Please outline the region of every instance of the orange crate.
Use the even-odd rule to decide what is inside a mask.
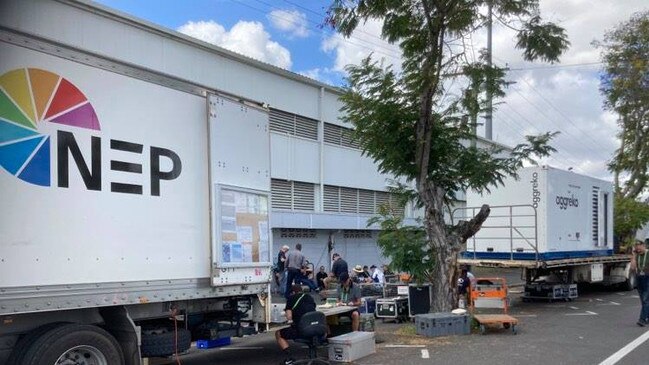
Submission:
[[[504,278],[492,277],[485,277],[481,278],[476,278],[470,289],[470,304],[471,308],[502,308],[505,314],[508,310],[508,291],[506,281]]]

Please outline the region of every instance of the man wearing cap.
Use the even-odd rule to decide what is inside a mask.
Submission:
[[[342,257],[337,253],[332,254],[332,259],[334,262],[332,266],[331,272],[328,277],[323,280],[324,284],[327,289],[329,284],[335,278],[340,281],[340,276],[343,272],[348,274],[348,265],[346,261],[342,259]]]
[[[344,272],[339,278],[340,284],[337,291],[337,306],[361,306],[361,292],[359,287],[353,283],[347,272]],[[350,312],[339,315],[342,316],[346,316],[351,318],[352,324],[352,331],[358,331],[360,324],[360,315],[358,309]]]
[[[382,284],[384,283],[384,276],[383,271],[382,273],[380,269],[378,269],[376,265],[371,265],[370,268],[372,271],[371,276],[372,282]]]
[[[633,259],[631,262],[631,269],[636,275],[636,283],[639,296],[641,303],[641,310],[640,317],[637,324],[642,327],[649,325],[649,263],[647,259],[647,248],[645,242],[638,240],[635,243],[633,253]]]
[[[316,307],[315,303],[312,297],[306,293],[302,293],[302,289],[300,285],[293,285],[291,288],[289,297],[286,303],[285,311],[287,320],[290,325],[291,326],[275,332],[277,344],[287,357],[282,364],[287,365],[292,365],[295,361],[291,356],[287,340],[298,338],[298,330],[297,325],[303,315],[309,312],[315,311]]]

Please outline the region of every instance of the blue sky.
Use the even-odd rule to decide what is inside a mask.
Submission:
[[[572,46],[557,65],[531,64],[523,61],[515,47],[514,31],[497,24],[494,28],[494,61],[501,66],[509,66],[508,81],[512,82],[506,97],[501,99],[494,116],[493,139],[510,146],[523,142],[525,135],[554,131],[561,132],[552,145],[559,151],[542,162],[563,169],[573,168],[577,172],[611,180],[611,175],[605,166],[619,144],[617,140],[617,116],[602,109],[602,98],[598,91],[601,68],[599,51],[591,44],[595,40],[602,39],[604,32],[629,18],[633,13],[649,9],[647,1],[631,0],[597,0],[597,6],[590,6],[593,0],[539,0],[541,15],[565,28]],[[102,4],[140,18],[251,57],[333,85],[339,85],[343,82],[345,65],[358,63],[370,53],[399,69],[400,53],[397,47],[380,40],[380,22],[369,22],[360,26],[350,39],[344,39],[329,29],[320,29],[329,0],[100,0]],[[486,44],[486,33],[477,33],[467,40],[472,47],[469,55],[477,54]],[[483,128],[479,126],[478,133],[483,134]]]
[[[99,3],[168,28],[177,30],[190,21],[214,21],[230,31],[239,21],[260,22],[271,39],[290,51],[291,61],[291,70],[295,72],[305,72],[316,69],[325,70],[335,63],[335,54],[331,52],[324,52],[321,47],[322,40],[334,33],[329,29],[322,29],[321,25],[329,2],[320,0],[303,1],[299,0],[276,1],[272,0],[201,0],[183,1],[163,0],[159,1],[143,0],[100,0]],[[304,31],[297,37],[293,31],[280,29],[274,24],[280,21],[299,23]],[[274,10],[284,10],[302,13],[303,18],[296,20],[289,15],[279,14],[269,15]],[[327,73],[326,81],[338,84],[342,79],[342,73]]]

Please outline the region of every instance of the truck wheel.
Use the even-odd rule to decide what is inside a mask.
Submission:
[[[25,354],[29,348],[40,336],[49,331],[55,328],[69,323],[65,322],[56,322],[43,325],[32,330],[25,335],[16,343],[10,356],[7,360],[7,364],[22,364]]]
[[[142,357],[149,357],[166,356],[174,354],[176,351],[176,335],[173,329],[162,328],[162,329],[147,330],[142,332],[142,341],[140,349]],[[179,353],[188,350],[191,345],[191,331],[179,327],[177,336],[178,342],[178,346],[177,350]]]
[[[89,325],[66,324],[54,328],[44,333],[29,346],[20,365],[78,364],[109,365],[124,365],[123,355],[119,345],[112,335],[97,326]]]

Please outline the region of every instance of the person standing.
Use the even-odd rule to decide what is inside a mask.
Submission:
[[[330,285],[328,284],[335,279],[339,280],[341,274],[344,273],[348,274],[348,265],[346,261],[342,259],[342,258],[338,253],[334,253],[332,256],[333,263],[331,271],[328,277],[323,280],[324,281],[325,289]]]
[[[300,278],[302,275],[302,270],[306,264],[306,260],[304,256],[301,252],[302,245],[299,243],[297,243],[294,250],[288,253],[286,263],[287,274],[286,289],[285,298],[289,299],[291,292],[291,288],[294,283],[294,280]]]
[[[289,246],[283,245],[280,249],[277,256],[277,260],[275,266],[275,281],[278,287],[282,290],[283,277],[285,274],[285,268],[286,254],[289,250]]]
[[[631,262],[631,269],[636,275],[636,283],[639,296],[641,303],[641,310],[639,319],[636,323],[642,327],[649,325],[649,263],[647,259],[647,248],[645,242],[638,240],[635,243],[633,253],[633,258]]]
[[[379,268],[375,265],[371,265],[370,268],[372,271],[371,276],[372,282],[382,284],[384,284],[384,275]]]
[[[276,341],[281,350],[284,352],[287,357],[282,364],[286,365],[290,365],[295,362],[290,353],[288,340],[297,338],[299,334],[297,325],[304,314],[315,311],[316,305],[312,297],[306,293],[301,293],[302,289],[300,285],[293,285],[289,291],[290,294],[285,307],[286,318],[290,326],[275,332]]]

